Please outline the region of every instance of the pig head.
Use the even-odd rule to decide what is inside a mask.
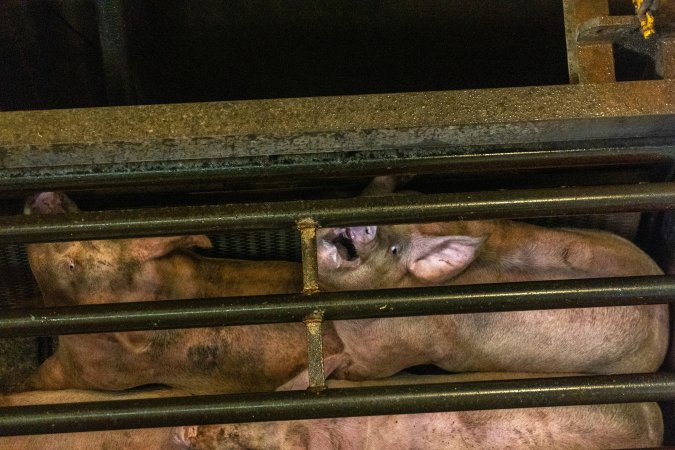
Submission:
[[[317,239],[317,251],[319,266],[320,285],[327,290],[349,290],[378,288],[424,286],[447,284],[465,270],[476,258],[485,239],[484,236],[450,235],[432,235],[424,234],[411,225],[397,226],[369,226],[329,229],[320,229]]]
[[[174,278],[165,276],[164,257],[176,251],[186,251],[194,247],[210,248],[212,244],[207,236],[201,235],[130,239],[79,241],[56,243],[27,244],[26,249],[30,265],[47,306],[58,306],[78,304],[114,303],[122,301],[144,301],[177,298],[186,288],[185,284],[175,282]],[[30,197],[25,203],[24,214],[54,214],[79,212],[77,206],[64,194],[56,192],[44,192]]]

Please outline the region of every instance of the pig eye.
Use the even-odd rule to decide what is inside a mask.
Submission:
[[[399,246],[397,245],[392,245],[390,248],[390,250],[393,255],[397,255],[399,251]]]
[[[68,268],[71,270],[69,271],[74,271],[75,267],[75,263],[73,261],[69,261],[68,266]]]

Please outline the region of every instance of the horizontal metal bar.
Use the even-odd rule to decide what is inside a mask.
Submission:
[[[0,243],[35,242],[199,233],[212,233],[227,230],[252,230],[293,227],[298,219],[310,217],[322,227],[448,220],[537,217],[576,214],[662,210],[675,208],[675,183],[654,183],[637,185],[618,185],[469,193],[400,195],[377,197],[360,197],[343,199],[232,204],[212,206],[195,206],[134,210],[124,210],[55,215],[43,215],[3,217],[0,223]]]
[[[203,396],[48,405],[11,407],[0,408],[0,436],[90,431],[110,429],[146,428],[183,425],[311,419],[319,418],[490,409],[642,402],[675,399],[675,374],[657,373],[516,380],[332,389],[317,392],[303,391]]]
[[[69,190],[73,189],[150,186],[166,186],[167,176],[175,183],[194,183],[200,186],[222,186],[223,182],[243,181],[248,182],[253,179],[274,179],[321,175],[340,176],[372,176],[383,173],[393,174],[402,173],[465,173],[470,171],[484,173],[503,173],[510,170],[533,170],[630,166],[670,164],[675,150],[671,138],[661,138],[663,145],[654,145],[659,138],[628,139],[629,147],[615,147],[536,151],[519,146],[518,151],[503,149],[467,147],[431,146],[379,151],[375,153],[354,151],[308,155],[284,155],[282,163],[274,156],[214,160],[195,159],[188,161],[150,161],[114,165],[56,166],[0,170],[0,192],[30,192],[40,190]]]
[[[323,153],[347,151],[374,151],[417,146],[508,145],[512,144],[632,138],[638,136],[673,136],[675,125],[673,106],[674,79],[601,84],[549,86],[433,92],[203,103],[0,113],[0,169],[39,167],[126,164],[144,161],[182,161],[250,156]]]
[[[309,314],[319,311],[325,320],[351,319],[508,311],[671,303],[675,302],[675,275],[639,277],[528,282],[340,292],[320,293],[309,296],[300,294],[170,301],[144,302],[73,306],[24,310],[5,310],[0,318],[0,337],[36,336],[130,330],[181,328],[292,322],[301,322]]]

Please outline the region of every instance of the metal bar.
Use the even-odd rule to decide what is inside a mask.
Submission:
[[[638,185],[620,185],[450,194],[408,195],[321,200],[233,204],[212,206],[196,206],[96,212],[84,212],[73,214],[18,216],[2,217],[0,224],[0,243],[39,242],[219,232],[226,230],[254,230],[293,227],[299,217],[313,217],[322,227],[435,221],[442,220],[466,220],[555,216],[573,214],[594,214],[604,212],[627,212],[675,209],[675,183],[654,183]]]
[[[326,390],[323,357],[323,344],[322,327],[323,315],[321,311],[316,310],[306,316],[303,321],[305,323],[307,334],[309,390],[315,391]],[[297,227],[300,232],[303,276],[303,295],[311,296],[319,292],[316,236],[317,224],[312,218],[304,218],[297,221]]]
[[[118,0],[98,0],[94,2],[96,9],[98,22],[99,38],[106,81],[108,104],[115,105],[129,104],[133,102],[133,95],[129,67],[127,47],[127,41],[122,2]]]
[[[666,79],[675,79],[675,36],[671,36],[667,37],[661,37],[659,40],[659,47],[656,60],[656,71],[659,76]]]
[[[71,306],[4,311],[0,319],[0,337],[36,336],[132,330],[181,328],[292,322],[300,322],[316,311],[323,313],[323,320],[329,320],[492,312],[657,304],[675,302],[675,276],[637,277],[527,282],[494,284],[319,293],[308,297],[302,294],[164,301]]]
[[[326,389],[324,368],[323,353],[322,325],[323,319],[323,314],[317,311],[307,316],[304,321],[307,330],[308,352],[308,363],[309,389],[315,391],[320,391]]]
[[[4,171],[41,167],[45,176],[60,167],[88,166],[90,172],[122,162],[124,166],[145,161],[219,161],[232,157],[377,151],[416,147],[443,147],[456,148],[480,145],[504,146],[531,143],[587,142],[591,140],[674,136],[675,114],[672,107],[675,88],[673,79],[619,83],[392,94],[145,106],[0,113],[0,167]]]
[[[303,294],[310,295],[319,292],[318,275],[317,250],[316,238],[317,222],[310,218],[305,218],[297,221],[297,227],[301,235],[301,247],[303,278]]]
[[[591,19],[579,25],[577,32],[577,40],[580,43],[597,42],[615,42],[635,33],[640,24],[636,16],[599,16]]]
[[[0,408],[0,436],[171,426],[185,425],[308,419],[338,417],[512,408],[663,401],[675,399],[675,374],[658,373],[648,374],[567,377],[520,380],[492,381],[335,389],[329,389],[321,392],[301,391],[187,397],[11,407]]]
[[[6,177],[0,176],[0,192],[33,192],[39,190],[68,190],[72,189],[147,186],[166,186],[166,180],[169,176],[173,183],[194,183],[204,187],[213,184],[220,187],[224,181],[249,181],[253,179],[275,179],[326,174],[333,176],[372,176],[385,172],[390,174],[409,173],[464,173],[472,171],[486,174],[517,170],[557,169],[632,166],[653,166],[670,164],[675,150],[670,137],[659,146],[653,145],[658,138],[630,139],[633,144],[626,147],[615,147],[537,151],[519,145],[519,151],[489,148],[470,148],[430,147],[379,151],[375,154],[354,152],[340,154],[284,155],[284,164],[274,164],[273,157],[233,158],[219,161],[198,159],[184,162],[158,161],[126,164],[122,167],[111,165],[86,166],[66,167],[54,166],[5,170]]]
[[[608,0],[563,0],[569,77],[572,84],[601,83],[611,84],[615,79],[613,50],[611,42],[583,43],[579,42],[579,29],[582,24],[594,19],[600,20],[609,15],[609,5]]]

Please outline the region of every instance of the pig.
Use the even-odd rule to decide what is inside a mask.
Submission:
[[[405,367],[421,364],[432,364],[452,372],[505,371],[611,373],[654,372],[662,364],[668,344],[668,305],[638,306],[452,315],[333,322],[334,327],[344,346],[341,355],[332,355],[326,363],[334,378],[369,379],[389,376]],[[526,281],[650,275],[662,275],[662,271],[647,255],[627,240],[603,231],[574,229],[551,229],[509,220],[484,220],[321,229],[317,234],[319,281],[321,289],[328,291]],[[378,195],[392,189],[393,183],[387,177],[374,180],[367,190],[369,195]]]
[[[120,390],[147,384],[160,383],[198,393],[221,392],[243,392],[275,388],[306,367],[305,329],[301,323],[218,328],[108,333],[62,336],[55,351],[26,382],[8,388],[13,391],[62,389],[66,388]],[[206,236],[170,237],[30,244],[26,246],[29,261],[47,306],[86,304],[265,294],[281,294],[299,292],[302,286],[302,272],[299,263],[276,261],[261,262],[206,258],[189,251],[193,247],[208,247],[212,244]],[[28,198],[25,213],[51,214],[77,211],[75,204],[64,194],[47,192]],[[337,341],[327,338],[327,350],[337,351]]]
[[[191,449],[184,439],[184,433],[182,428],[165,427],[167,428],[150,428],[130,430],[119,430],[23,436],[0,437],[0,450],[105,450],[187,450]],[[152,398],[188,395],[177,390],[161,390],[150,392],[141,392],[109,393],[90,391],[68,390],[60,391],[36,391],[10,395],[0,396],[0,406],[5,407],[44,404],[54,404],[80,402],[126,400],[144,398]]]
[[[660,409],[656,403],[628,404],[511,409],[342,418],[242,424],[200,426],[186,432],[194,450],[277,449],[409,449],[413,448],[437,449],[512,448],[516,449],[539,448],[563,449],[578,448],[635,448],[661,445],[663,437],[663,422]],[[455,382],[508,379],[537,378],[544,374],[510,373],[484,373],[432,376],[406,376],[363,382],[328,380],[328,388]]]
[[[25,450],[37,448],[48,450],[71,450],[101,448],[134,450],[139,449],[203,450],[266,449],[311,449],[320,450],[354,448],[384,448],[399,449],[422,448],[436,449],[503,448],[601,448],[650,447],[662,445],[663,423],[659,407],[654,403],[626,404],[514,409],[483,411],[447,412],[382,416],[194,426],[120,431],[107,431],[53,435],[8,437],[0,438],[0,449]],[[180,391],[170,390],[130,393],[108,393],[66,390],[54,392],[37,391],[0,398],[0,406],[109,400],[186,395]],[[538,377],[543,374],[512,374],[487,373],[438,376],[401,376],[383,380],[364,382],[329,381],[329,388],[473,381]]]

